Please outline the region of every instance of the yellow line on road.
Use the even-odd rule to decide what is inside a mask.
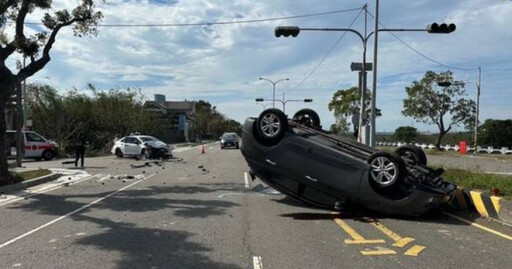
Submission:
[[[380,231],[390,238],[396,242],[391,246],[399,247],[403,247],[416,239],[409,237],[405,237],[403,238],[399,235],[392,231],[377,220],[373,219],[372,218],[371,224]]]
[[[425,249],[425,246],[417,245],[415,245],[412,247],[404,253],[404,255],[411,256],[418,256],[419,253]]]
[[[347,244],[368,244],[385,243],[385,240],[381,239],[376,239],[368,240],[358,233],[344,221],[339,218],[335,217],[333,218],[335,222],[335,223],[343,229],[352,239],[352,240],[349,239],[345,240],[346,245]],[[338,213],[333,211],[332,215],[337,215]]]
[[[384,248],[380,248],[377,250],[364,250],[360,251],[362,255],[368,256],[375,255],[393,255],[397,254],[396,251],[390,249]]]
[[[509,240],[512,241],[512,236],[507,235],[492,229],[470,221],[465,219],[446,212],[443,212],[443,214],[458,220],[466,223],[470,225],[483,230],[494,234],[501,237]]]
[[[409,243],[415,240],[414,238],[409,237],[405,237],[395,242],[392,246],[398,247],[402,248],[403,247]]]

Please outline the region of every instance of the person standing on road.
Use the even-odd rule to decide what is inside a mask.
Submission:
[[[85,146],[86,142],[83,134],[80,134],[77,139],[75,143],[75,157],[76,155],[75,162],[75,168],[76,166],[77,168],[79,159],[81,158],[81,165],[82,169],[84,166],[84,162]]]

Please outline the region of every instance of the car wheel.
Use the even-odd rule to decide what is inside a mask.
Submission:
[[[123,156],[123,155],[122,151],[118,148],[115,150],[115,154],[117,158],[122,158]]]
[[[256,123],[256,135],[258,136],[259,140],[263,142],[263,144],[270,146],[276,145],[281,140],[288,129],[288,121],[285,114],[279,109],[272,108],[265,110],[260,114]]]
[[[383,188],[390,188],[397,185],[402,181],[405,176],[406,172],[404,161],[395,153],[391,153],[380,151],[371,155],[368,161],[370,168],[369,175],[371,182],[375,183],[378,187]]]
[[[300,110],[294,114],[293,119],[295,121],[299,123],[313,128],[317,128],[320,129],[321,127],[319,115],[313,110],[311,109],[302,109]]]
[[[152,153],[151,149],[142,149],[141,154],[141,155],[147,159],[150,159],[152,155]]]
[[[47,161],[51,160],[52,158],[53,160],[54,155],[53,151],[49,150],[45,150],[42,154],[43,159]]]
[[[395,152],[397,154],[408,164],[426,166],[427,164],[427,158],[425,153],[421,148],[411,145],[405,145],[396,149]]]

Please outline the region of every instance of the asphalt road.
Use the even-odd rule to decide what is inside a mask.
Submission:
[[[377,215],[360,210],[335,215],[327,211],[307,207],[263,187],[261,181],[246,182],[244,173],[248,170],[239,150],[220,150],[218,143],[206,146],[206,154],[200,154],[198,147],[174,154],[184,160],[140,168],[130,168],[130,164],[143,164],[144,162],[126,158],[105,157],[86,160],[86,172],[92,176],[69,177],[70,185],[62,184],[46,190],[39,189],[16,194],[28,198],[0,198],[0,263],[2,268],[293,268],[488,268],[511,268],[512,240],[505,238],[512,235],[512,228],[495,222],[470,218],[465,222],[443,214],[411,219]],[[30,163],[26,165],[63,168],[61,161]],[[475,222],[491,229],[487,231],[469,224]],[[135,175],[133,179],[117,179],[122,174]]]

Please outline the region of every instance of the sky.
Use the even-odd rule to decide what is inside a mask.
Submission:
[[[327,105],[335,91],[357,85],[357,73],[350,70],[350,63],[362,61],[362,42],[354,33],[302,31],[297,38],[275,38],[274,31],[275,26],[285,26],[346,28],[354,21],[352,28],[364,32],[365,16],[357,10],[333,14],[292,19],[240,24],[173,27],[100,27],[98,37],[75,38],[70,28],[60,32],[51,53],[52,60],[45,68],[27,81],[51,84],[62,93],[74,88],[86,90],[86,84],[91,83],[101,89],[139,88],[148,99],[153,99],[154,94],[164,94],[168,100],[208,100],[223,114],[240,122],[249,117],[258,116],[264,106],[255,103],[254,98],[272,99],[272,85],[259,77],[275,80],[286,78],[290,79],[276,84],[276,98],[297,99],[312,98],[312,103],[288,102],[285,110],[290,116],[304,106],[319,112],[324,128],[328,128],[335,120]],[[450,34],[429,34],[425,32],[401,32],[395,34],[416,52],[388,33],[379,33],[378,48],[377,107],[381,108],[383,116],[377,119],[377,131],[390,132],[403,125],[415,126],[420,131],[435,132],[437,127],[418,123],[402,115],[402,100],[406,97],[405,88],[415,80],[420,80],[427,70],[438,72],[452,70],[456,80],[476,82],[478,78],[477,67],[482,67],[480,120],[512,118],[512,30],[512,1],[502,0],[431,1],[389,0],[380,2],[379,21],[388,28],[424,28],[432,22],[456,23],[458,29]],[[96,4],[104,16],[102,24],[163,24],[235,21],[283,17],[358,8],[367,3],[369,11],[374,14],[375,2],[354,0],[267,0],[261,1],[229,0],[107,0]],[[27,17],[27,22],[40,22],[42,14],[76,6],[77,0],[55,0],[51,11],[37,10]],[[476,87],[474,83],[466,83],[468,98],[476,98]],[[373,37],[368,44],[367,61],[373,62]],[[27,26],[27,33],[41,31],[40,26]],[[13,68],[20,55],[15,55],[8,62]],[[374,19],[368,16],[368,31],[373,29]],[[368,76],[368,88],[373,84],[371,72]],[[8,25],[4,32],[12,35],[12,29]],[[428,60],[417,52],[433,60]]]

